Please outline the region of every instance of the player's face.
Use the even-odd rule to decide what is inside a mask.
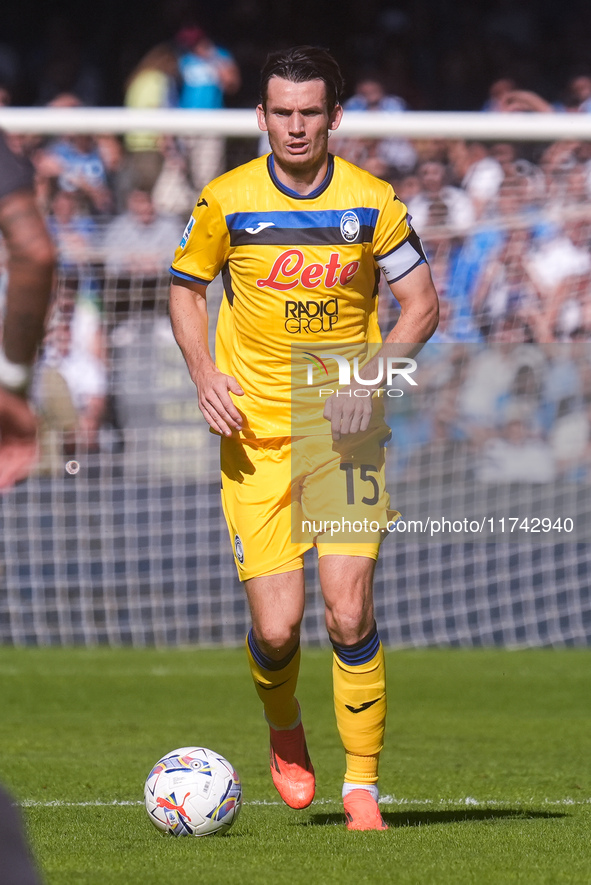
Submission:
[[[327,108],[326,88],[322,79],[296,83],[277,77],[272,77],[268,84],[266,110],[260,104],[257,108],[259,128],[268,132],[271,148],[279,165],[295,176],[318,170],[326,160],[328,151],[328,132],[337,128],[342,117],[342,108],[338,105],[330,113]]]

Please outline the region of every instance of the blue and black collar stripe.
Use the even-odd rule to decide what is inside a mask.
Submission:
[[[300,200],[307,200],[314,199],[321,195],[330,185],[334,172],[334,156],[328,153],[328,167],[327,172],[323,180],[318,187],[308,194],[303,195],[281,183],[278,178],[275,171],[275,162],[272,152],[267,159],[267,166],[270,177],[277,189],[289,197]]]

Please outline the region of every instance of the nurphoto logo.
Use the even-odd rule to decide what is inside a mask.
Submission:
[[[388,396],[403,396],[403,390],[393,388],[394,379],[404,379],[410,386],[417,386],[417,381],[411,376],[417,369],[417,362],[411,357],[379,357],[375,360],[370,361],[371,370],[375,377],[369,378],[360,376],[359,358],[355,357],[351,360],[341,354],[331,353],[322,353],[318,355],[311,352],[304,352],[303,356],[309,363],[307,370],[307,385],[312,387],[315,383],[315,370],[323,372],[326,377],[330,377],[329,369],[325,361],[334,359],[338,368],[338,384],[342,387],[350,386],[352,380],[363,387],[354,392],[354,396],[369,396],[378,390],[381,394],[382,386],[385,382]],[[320,389],[319,396],[330,395],[336,392],[332,389]]]

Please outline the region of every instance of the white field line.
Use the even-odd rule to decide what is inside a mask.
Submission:
[[[435,808],[452,807],[460,808],[467,807],[479,807],[490,808],[507,806],[520,808],[531,805],[564,806],[572,806],[591,805],[591,798],[581,799],[566,798],[555,800],[546,799],[542,800],[537,800],[533,797],[528,800],[500,800],[488,799],[480,800],[470,796],[458,799],[419,799],[397,798],[386,794],[378,800],[382,806],[389,806],[408,807],[410,811],[414,806]],[[23,808],[78,807],[107,807],[136,806],[143,805],[143,800],[114,800],[110,801],[96,800],[81,801],[49,800],[42,801],[34,800],[21,800],[17,805]],[[245,800],[244,805],[261,806],[282,806],[284,802],[267,800]],[[313,806],[328,805],[341,805],[341,801],[336,799],[319,799],[314,801]]]

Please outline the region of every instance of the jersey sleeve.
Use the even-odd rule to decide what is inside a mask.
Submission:
[[[385,202],[381,206],[375,231],[373,243],[374,258],[389,284],[395,283],[419,265],[427,261],[420,239],[412,227],[406,207],[395,194],[392,188],[388,185]]]
[[[203,191],[195,206],[176,251],[170,271],[176,277],[198,283],[208,284],[216,277],[228,259],[230,239],[226,221],[220,204],[207,186]]]

